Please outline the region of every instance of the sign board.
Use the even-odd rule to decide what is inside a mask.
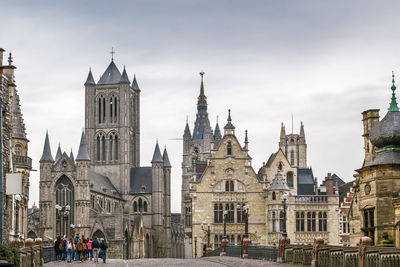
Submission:
[[[18,194],[22,194],[22,173],[7,173],[6,176],[6,194],[9,195]]]

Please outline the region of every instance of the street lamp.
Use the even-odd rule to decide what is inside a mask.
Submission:
[[[223,237],[221,251],[220,256],[225,256],[226,254],[226,247],[229,241],[228,240],[226,234],[226,221],[228,213],[228,212],[226,209],[224,212],[224,218],[223,216],[224,224],[224,235]]]
[[[288,195],[286,192],[282,195],[281,199],[283,206],[283,213],[284,217],[283,224],[283,230],[282,237],[279,242],[279,255],[278,262],[284,262],[285,252],[285,246],[286,244],[290,244],[290,240],[287,236],[286,223],[287,214],[286,212],[287,208],[287,204],[286,203],[288,199]]]
[[[249,207],[246,203],[243,207],[243,215],[245,222],[245,232],[244,237],[242,241],[242,254],[243,258],[247,258],[248,256],[248,247],[251,243],[251,241],[249,237],[248,228]]]
[[[199,236],[195,235],[194,237],[195,245],[195,258],[197,258],[197,237]]]
[[[70,209],[71,209],[70,205],[68,204],[65,206],[61,206],[58,204],[56,204],[55,207],[56,211],[56,215],[57,219],[59,222],[60,230],[59,235],[62,235],[61,231],[63,226],[62,224],[62,220],[61,216],[67,219],[70,213]],[[67,227],[65,224],[64,230],[67,231]],[[63,233],[66,234],[68,235],[68,233]],[[71,225],[72,227],[72,224]]]
[[[210,223],[207,224],[207,229],[204,229],[204,223],[201,224],[201,229],[205,232],[207,233],[207,244],[206,253],[206,257],[208,257],[211,250],[210,241],[210,235],[211,231],[210,227]]]

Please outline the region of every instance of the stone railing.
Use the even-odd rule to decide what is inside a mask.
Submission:
[[[32,159],[30,157],[24,156],[14,156],[13,158],[13,162],[16,166],[18,169],[18,167],[21,168],[32,169]]]
[[[324,245],[323,238],[315,238],[313,246],[307,245],[293,245],[289,244],[284,247],[284,262],[302,265],[308,265],[322,267],[328,267],[332,266],[343,267],[381,267],[400,266],[400,248],[386,247],[371,246],[372,240],[368,237],[362,237],[360,240],[360,245],[357,247],[351,247]]]
[[[25,247],[22,247],[23,243],[24,242],[13,242],[15,246],[19,247],[20,259],[20,265],[21,267],[42,266],[43,264],[43,254],[42,239],[38,238],[34,240],[27,238],[24,243]]]
[[[328,203],[328,196],[295,196],[295,203],[298,204],[308,204],[312,203],[319,204],[324,203],[324,204]]]

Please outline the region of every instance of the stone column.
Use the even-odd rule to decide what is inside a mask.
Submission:
[[[365,251],[367,246],[371,246],[372,244],[372,240],[370,237],[366,236],[360,238],[358,253],[358,267],[364,267],[365,255]]]
[[[312,257],[311,266],[314,267],[318,266],[318,248],[322,245],[324,244],[324,239],[321,237],[316,237],[318,238],[314,238],[314,241],[312,253]]]

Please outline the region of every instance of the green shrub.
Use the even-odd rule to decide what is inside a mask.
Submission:
[[[0,244],[0,258],[6,258],[8,262],[15,264],[13,265],[16,266],[20,266],[20,257],[18,249],[15,247],[3,244]]]

